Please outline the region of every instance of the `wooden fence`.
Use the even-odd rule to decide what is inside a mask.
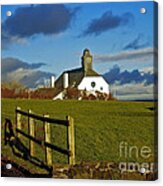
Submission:
[[[67,115],[66,120],[65,120],[50,118],[49,115],[44,115],[42,116],[33,114],[31,110],[28,110],[28,112],[22,111],[20,107],[17,107],[15,111],[16,113],[16,132],[17,136],[20,140],[22,136],[23,136],[29,139],[29,150],[31,158],[36,156],[35,151],[35,143],[40,145],[41,146],[45,146],[45,158],[47,166],[52,166],[53,162],[52,154],[52,150],[54,150],[60,153],[64,154],[68,156],[68,162],[71,166],[75,164],[75,148],[74,129],[74,121],[72,117]],[[67,149],[64,149],[55,145],[51,143],[51,125],[53,124],[58,125],[62,125],[66,127],[67,127]],[[43,122],[44,128],[44,140],[37,139],[35,135],[36,132],[36,128],[34,120],[38,120]],[[22,116],[26,116],[28,119],[28,133],[25,133],[22,129],[22,124],[21,120]]]

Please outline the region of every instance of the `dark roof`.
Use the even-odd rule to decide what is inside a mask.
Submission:
[[[56,81],[55,83],[55,87],[62,90],[63,89],[63,85],[64,75],[66,73],[68,73],[69,87],[77,87],[80,83],[84,76],[84,72],[83,72],[82,68],[76,68],[78,69],[68,70],[64,71],[59,77]]]
[[[56,81],[55,83],[55,87],[61,89],[63,89],[63,77],[65,73],[68,73],[69,87],[77,87],[80,83],[84,77],[95,76],[101,76],[98,73],[93,70],[92,69],[86,72],[84,72],[83,68],[75,68],[77,69],[68,70],[64,71],[59,77]]]
[[[82,67],[74,69],[71,70],[67,70],[62,73],[69,73],[76,72],[74,73],[81,72],[82,71]]]

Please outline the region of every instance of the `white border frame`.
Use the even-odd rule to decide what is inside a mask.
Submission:
[[[159,179],[156,181],[147,181],[127,181],[121,180],[123,181],[99,180],[75,180],[47,179],[41,178],[37,179],[29,178],[0,178],[0,185],[13,186],[23,185],[24,186],[30,186],[28,185],[34,186],[35,184],[39,184],[39,186],[42,186],[46,184],[56,186],[60,185],[65,186],[76,186],[78,183],[78,186],[91,185],[89,186],[114,185],[120,185],[124,186],[133,184],[137,186],[141,184],[146,185],[163,185],[163,177],[161,176],[163,172],[163,157],[162,159],[163,153],[162,143],[163,141],[163,114],[161,114],[161,110],[163,113],[163,87],[160,82],[163,81],[163,52],[160,52],[159,53],[159,70],[158,68],[159,76],[159,119],[158,117],[159,123],[159,165]],[[11,4],[40,4],[61,3],[68,3],[73,2],[71,3],[98,2],[140,2],[141,0],[123,0],[124,1],[118,0],[90,0],[86,1],[78,0],[47,0],[49,1],[41,0],[10,0],[0,0],[0,5],[6,4],[10,5]],[[161,26],[160,21],[159,22],[159,51],[161,51],[162,47],[162,41],[163,41],[161,33],[163,33],[163,23]],[[159,4],[159,19],[160,20],[163,20],[163,0],[156,0]],[[146,1],[148,0],[143,0],[141,1]]]

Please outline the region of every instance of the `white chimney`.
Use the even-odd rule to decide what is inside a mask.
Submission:
[[[51,76],[50,83],[50,87],[53,88],[55,87],[55,77],[53,76]]]
[[[69,76],[68,78],[68,73],[64,73],[63,78],[63,88],[68,88],[69,84],[69,78],[68,80]]]

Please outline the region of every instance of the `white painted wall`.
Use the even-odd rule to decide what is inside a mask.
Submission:
[[[109,91],[109,84],[105,81],[103,77],[84,77],[80,84],[78,85],[78,89],[80,90],[84,90],[86,89],[88,91],[99,91],[105,93],[107,93],[108,95]],[[95,82],[95,86],[94,89],[91,85],[92,82]]]
[[[63,86],[64,88],[68,88],[69,84],[69,79],[68,75],[69,77],[68,73],[64,73],[63,78]]]
[[[54,100],[63,100],[64,94],[63,90],[62,92],[61,92],[52,99]]]
[[[50,83],[50,87],[53,88],[55,87],[55,77],[53,76],[51,76]]]

